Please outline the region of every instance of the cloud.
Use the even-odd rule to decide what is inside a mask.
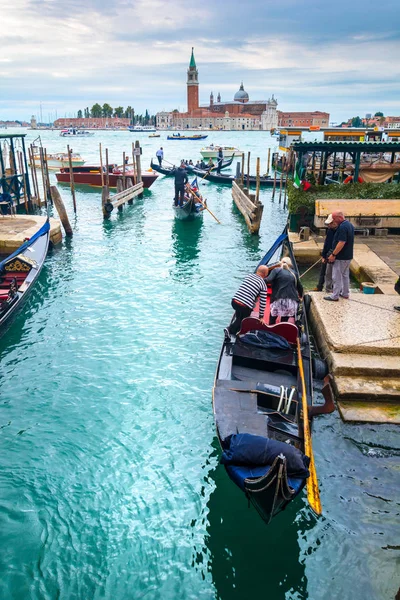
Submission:
[[[223,92],[223,98],[231,100],[242,79],[252,99],[263,99],[275,92],[282,110],[307,109],[329,110],[335,120],[343,119],[359,105],[358,113],[374,111],[385,105],[390,112],[400,114],[400,92],[398,58],[400,47],[399,33],[392,24],[398,22],[400,11],[397,0],[381,0],[378,17],[374,7],[364,0],[337,0],[332,6],[317,0],[279,0],[249,0],[245,3],[232,0],[229,4],[212,0],[84,0],[64,0],[61,8],[57,0],[6,0],[2,13],[2,48],[0,92],[0,118],[25,118],[42,102],[60,113],[77,111],[98,101],[119,105],[133,105],[138,113],[148,108],[152,113],[164,108],[186,107],[186,71],[193,45],[200,76],[200,100],[205,103],[211,90]]]

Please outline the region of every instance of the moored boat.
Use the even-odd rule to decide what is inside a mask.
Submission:
[[[83,167],[74,167],[73,170],[74,184],[87,185],[98,187],[102,187],[101,166],[85,166]],[[123,169],[115,165],[110,165],[108,176],[110,188],[116,188],[118,179],[120,179],[123,175]],[[150,188],[151,186],[158,177],[158,173],[151,169],[148,171],[143,171],[141,174],[144,188]],[[70,183],[70,173],[69,168],[64,168],[55,174],[59,183]],[[125,178],[131,178],[133,183],[135,182],[135,173],[128,165],[125,171]],[[105,181],[106,175],[105,168],[103,166],[103,176]]]
[[[270,297],[271,291],[269,288],[263,321],[258,320],[258,304],[250,317],[242,321],[241,329],[237,337],[231,336],[224,341],[220,355],[213,390],[213,408],[217,432],[223,453],[221,461],[225,466],[229,476],[244,493],[266,523],[283,510],[303,489],[309,476],[313,484],[316,479],[314,463],[309,460],[312,456],[308,417],[313,400],[313,382],[311,350],[306,313],[300,301],[296,323],[286,322],[269,325]],[[260,265],[271,265],[276,255],[289,254],[297,277],[299,275],[286,229],[262,259]],[[316,481],[314,511],[320,512],[318,485]]]
[[[59,152],[61,153],[48,154],[46,155],[48,167],[51,170],[58,170],[62,168],[69,167],[69,161],[67,153]],[[79,153],[71,153],[71,161],[73,167],[79,167],[85,165],[85,160],[83,160]],[[34,163],[36,167],[40,167],[41,165],[40,157],[39,152],[39,148],[34,147]]]
[[[157,131],[156,127],[148,125],[136,125],[128,128],[130,132],[141,133],[146,133],[155,132]]]
[[[150,168],[158,172],[167,176],[173,176],[175,172],[175,166],[166,167],[160,166],[157,161],[156,163],[152,158]],[[230,167],[233,160],[233,156],[231,159],[224,161],[221,166],[221,170],[226,169]],[[188,172],[194,172],[196,167],[193,165],[186,165],[185,169],[186,168]],[[214,165],[213,169],[216,169],[216,165]],[[205,170],[204,173],[208,173]]]
[[[154,133],[152,134],[151,134],[147,137],[152,138],[159,138],[160,136],[160,134]]]
[[[231,184],[237,177],[233,175],[222,174],[218,174],[215,170],[209,171],[193,167],[192,172],[201,178],[209,181],[214,183],[223,184]],[[260,187],[273,187],[274,183],[274,178],[267,176],[260,176]],[[244,183],[246,186],[249,179],[249,185],[256,185],[257,177],[251,174],[248,179],[246,175],[244,177]],[[280,178],[277,178],[276,185],[279,186],[280,184]],[[282,183],[284,184],[284,180]]]
[[[200,153],[203,157],[207,159],[212,158],[217,158],[218,156],[219,148],[222,148],[224,158],[230,158],[235,156],[240,158],[244,152],[235,147],[222,146],[211,144],[210,146],[202,148]]]
[[[201,140],[205,139],[209,136],[208,135],[196,134],[189,136],[182,135],[180,133],[176,134],[170,135],[167,136],[167,140]]]
[[[37,279],[38,278],[48,251],[50,231],[50,224],[48,218],[45,223],[30,239],[25,242],[15,251],[0,263],[0,336],[4,331],[6,326],[10,321],[12,317],[22,305],[27,298]]]

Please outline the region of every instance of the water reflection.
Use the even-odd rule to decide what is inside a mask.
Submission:
[[[280,600],[284,598],[307,598],[307,582],[304,571],[304,567],[299,561],[298,527],[296,521],[301,499],[294,502],[267,526],[261,521],[255,510],[247,507],[247,500],[237,487],[230,481],[223,467],[219,466],[211,476],[215,483],[215,488],[209,499],[208,506],[209,511],[206,543],[209,553],[209,565],[218,598],[240,599],[256,597]]]
[[[191,220],[184,220],[174,219],[172,227],[172,247],[175,258],[175,265],[173,269],[173,276],[179,279],[184,278],[190,278],[193,274],[197,259],[200,251],[199,246],[203,224],[203,217],[198,217]]]
[[[249,231],[243,216],[236,206],[232,200],[231,210],[235,220],[238,224],[240,232],[242,236],[243,242],[243,246],[247,251],[250,259],[254,259],[256,262],[259,258],[261,245],[260,242],[260,236],[257,234],[251,234]]]

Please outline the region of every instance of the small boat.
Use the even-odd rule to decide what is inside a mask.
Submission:
[[[146,126],[140,125],[136,125],[128,128],[130,132],[141,133],[148,133],[155,132],[157,131],[156,127],[147,125]]]
[[[283,510],[303,489],[310,473],[316,476],[312,463],[309,469],[310,456],[306,457],[303,413],[302,407],[307,406],[309,416],[319,413],[319,407],[311,407],[313,400],[313,363],[305,308],[301,301],[296,323],[286,322],[269,325],[270,296],[272,290],[268,288],[267,303],[263,322],[258,319],[258,304],[250,317],[243,320],[239,334],[235,339],[233,335],[224,341],[218,363],[213,390],[213,409],[217,432],[223,453],[221,461],[224,465],[229,476],[244,493],[266,523]],[[297,277],[300,277],[286,228],[258,265],[272,265],[275,255],[289,254]],[[325,398],[329,396],[326,383],[323,391]],[[331,412],[327,405],[321,412]]]
[[[18,249],[0,263],[0,335],[4,332],[6,325],[21,306],[28,296],[34,285],[40,273],[48,251],[50,232],[50,224],[48,218],[43,226],[28,240],[23,243]]]
[[[59,152],[61,153],[47,154],[47,162],[49,170],[58,170],[65,167],[69,167],[69,161],[67,153]],[[82,158],[79,153],[72,153],[71,158],[72,166],[75,167],[83,166],[85,162]],[[39,149],[36,145],[34,148],[34,163],[36,167],[40,167],[41,165]]]
[[[231,184],[237,177],[233,175],[219,174],[214,170],[209,172],[206,170],[199,169],[195,167],[192,168],[192,172],[201,178],[209,181],[214,183],[223,184]],[[273,187],[274,183],[274,178],[270,177],[262,176],[260,178],[260,187]],[[254,186],[256,183],[256,176],[250,174],[249,179],[249,184]],[[247,185],[247,177],[245,174],[244,179],[244,184]],[[277,178],[276,185],[279,186],[280,184],[280,178]],[[282,183],[284,184],[284,180]]]
[[[75,128],[69,128],[67,129],[63,129],[61,130],[59,135],[63,137],[68,137],[72,136],[81,137],[89,137],[94,135],[94,132],[91,132],[86,130],[82,130]]]
[[[189,136],[185,136],[178,133],[179,134],[175,134],[167,136],[167,140],[201,140],[205,139],[209,136],[208,135],[196,134]]]
[[[101,166],[84,166],[82,167],[73,167],[74,183],[81,185],[88,185],[98,187],[102,187]],[[117,188],[117,180],[123,176],[123,168],[116,165],[109,165],[109,188]],[[151,186],[158,177],[158,173],[151,169],[147,171],[142,171],[142,179],[144,188],[150,188]],[[70,174],[69,167],[65,167],[55,174],[59,183],[70,183]],[[134,184],[135,179],[135,174],[131,167],[127,164],[125,171],[125,178],[131,178]],[[104,181],[106,178],[105,167],[103,167],[103,173]]]
[[[159,138],[160,136],[160,134],[154,133],[152,134],[151,134],[147,137],[152,138]]]
[[[218,158],[219,148],[222,148],[224,158],[230,158],[235,156],[240,158],[244,152],[235,147],[213,145],[213,144],[207,147],[202,148],[200,152],[203,157],[208,159],[211,158]]]
[[[158,172],[167,176],[173,176],[175,172],[175,166],[167,167],[163,167],[158,164],[158,162],[154,162],[152,158],[150,168]],[[232,163],[233,157],[229,160],[223,161],[221,166],[221,170],[225,169],[230,167],[231,163]],[[186,165],[187,172],[193,172],[196,167],[193,165]],[[206,173],[208,171],[203,171]]]
[[[197,177],[190,185],[186,187],[185,202],[182,207],[173,204],[173,208],[176,218],[180,220],[185,220],[201,216],[205,207],[206,202],[200,194],[198,190],[197,183]],[[198,202],[200,198],[201,202]]]

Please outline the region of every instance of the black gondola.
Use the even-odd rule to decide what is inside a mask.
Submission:
[[[177,219],[184,220],[190,219],[202,216],[205,204],[201,204],[205,202],[199,192],[196,184],[192,183],[190,186],[189,183],[186,187],[185,198],[185,203],[181,206],[173,205],[174,212]],[[201,202],[198,202],[200,198]]]
[[[238,338],[224,341],[220,355],[213,390],[213,408],[217,431],[223,452],[222,459],[229,476],[244,492],[266,523],[287,506],[299,493],[307,482],[309,459],[305,454],[302,412],[302,371],[304,375],[307,405],[311,405],[313,384],[310,342],[306,314],[301,304],[296,323],[285,322],[269,326],[270,289],[263,323],[253,315],[258,315],[258,309],[248,318],[243,320]],[[259,264],[270,265],[276,253],[289,254],[297,276],[300,276],[286,231],[278,238]],[[298,352],[298,339],[301,347],[301,359]]]
[[[209,181],[214,183],[225,184],[225,183],[230,184],[237,178],[233,175],[219,174],[214,171],[207,172],[207,170],[204,170],[193,167],[192,172],[201,178]],[[269,177],[260,177],[260,187],[273,187],[274,183],[274,178]],[[249,181],[250,185],[256,185],[256,176],[249,176]],[[280,178],[277,177],[276,184],[278,187],[280,184]],[[247,185],[247,176],[244,176],[244,184]],[[284,185],[285,181],[282,182]]]
[[[50,226],[48,218],[44,225],[28,240],[9,256],[0,263],[0,335],[4,332],[6,325],[12,317],[21,306],[28,296],[41,271],[48,250],[50,233]]]
[[[156,171],[167,176],[174,176],[175,172],[175,166],[167,167],[159,166],[158,162],[154,162],[152,158],[150,168]],[[233,160],[233,156],[229,159],[224,161],[221,166],[221,170],[228,169],[231,165]],[[189,172],[193,172],[195,168],[193,165],[185,165],[186,170]],[[203,173],[207,173],[206,169]]]

